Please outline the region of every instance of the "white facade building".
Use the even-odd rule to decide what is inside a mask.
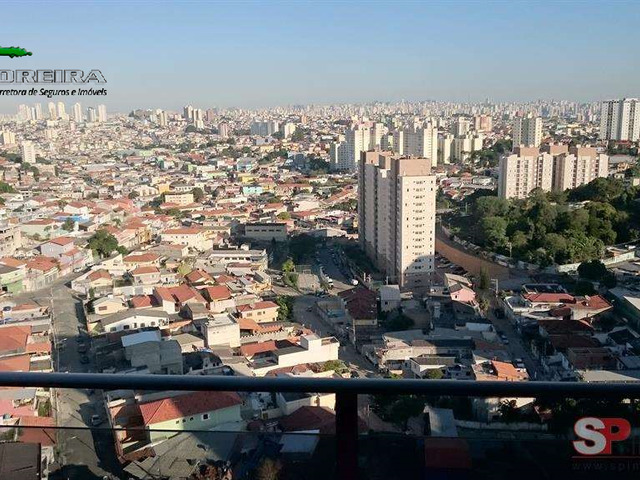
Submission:
[[[621,100],[610,100],[602,102],[600,133],[600,137],[607,140],[630,141],[636,141],[640,140],[640,100],[633,98],[625,98]]]
[[[531,114],[524,116],[516,116],[513,121],[513,149],[520,146],[529,147],[539,147],[542,140],[542,121],[540,117],[535,117]]]

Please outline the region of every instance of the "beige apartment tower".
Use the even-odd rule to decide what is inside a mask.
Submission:
[[[545,145],[543,153],[532,147],[516,147],[514,153],[501,158],[498,189],[498,195],[503,198],[526,198],[532,190],[539,188],[545,191],[562,191],[580,186],[589,183],[599,177],[608,177],[609,160],[607,155],[597,152],[596,148],[579,146],[569,148],[565,145]]]
[[[387,276],[390,282],[399,284],[401,288],[407,289],[423,287],[429,284],[434,268],[435,230],[435,209],[436,187],[435,176],[431,175],[431,160],[424,158],[401,158],[390,152],[362,152],[359,165],[359,239],[362,247],[367,254]]]

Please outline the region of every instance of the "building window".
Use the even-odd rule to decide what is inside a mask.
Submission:
[[[202,415],[202,420],[208,420],[209,418],[209,414],[207,413]]]

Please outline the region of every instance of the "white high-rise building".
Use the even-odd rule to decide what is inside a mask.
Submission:
[[[168,121],[167,120],[167,115],[165,111],[157,108],[156,113],[156,121],[159,126],[163,127],[167,126]]]
[[[288,138],[292,136],[295,132],[296,130],[296,126],[294,123],[290,122],[285,122],[287,123],[284,123],[280,126],[280,130],[283,136],[283,138]]]
[[[452,128],[452,133],[456,136],[462,136],[466,135],[469,131],[471,126],[471,121],[468,117],[462,116],[456,116]]]
[[[91,123],[95,123],[97,119],[96,111],[95,108],[91,107],[88,107],[87,110],[87,122]]]
[[[83,116],[82,107],[80,103],[75,103],[73,106],[73,114],[74,120],[78,123],[82,122],[83,120]]]
[[[56,106],[54,102],[49,102],[48,105],[48,115],[49,119],[54,120],[56,120],[58,118],[56,108]]]
[[[481,150],[483,146],[484,138],[482,134],[475,135],[468,133],[463,136],[457,137],[454,138],[452,143],[451,158],[456,161],[464,161],[469,157],[472,152]]]
[[[428,286],[434,269],[436,194],[436,186],[435,177],[430,174],[432,160],[423,158],[401,158],[394,156],[392,152],[369,152],[362,152],[359,164],[359,240],[366,253],[388,277],[391,282],[397,283],[403,288],[416,288]]]
[[[343,156],[338,158],[338,163],[337,168],[344,171],[356,172],[361,153],[369,149],[370,141],[370,128],[363,125],[357,125],[348,129],[345,134],[345,145],[342,150]]]
[[[536,117],[531,114],[524,116],[516,116],[513,121],[513,149],[520,146],[529,147],[539,147],[542,140],[542,121],[540,117]]]
[[[6,131],[0,131],[0,143],[3,145],[14,145],[16,142],[15,134],[13,132],[4,130]]]
[[[33,143],[29,141],[24,141],[21,146],[22,157],[22,161],[27,163],[34,164],[36,163],[36,156],[35,147]]]
[[[230,132],[230,128],[228,123],[226,122],[222,122],[218,124],[218,134],[220,137],[225,139],[229,137]]]
[[[34,119],[38,121],[43,119],[42,106],[40,103],[36,103],[34,106]]]
[[[438,163],[443,164],[449,164],[453,159],[453,145],[455,137],[451,134],[445,134],[439,136],[438,141]]]
[[[601,115],[600,138],[607,140],[630,141],[636,141],[640,140],[640,101],[635,98],[625,98],[621,100],[611,100],[602,102]]]
[[[395,153],[404,156],[412,156],[422,158],[428,158],[431,162],[431,166],[437,166],[438,160],[438,136],[437,129],[430,124],[423,127],[418,127],[414,126],[393,132],[393,149]]]
[[[67,120],[68,118],[65,105],[63,102],[58,102],[57,105],[58,118],[62,120]]]
[[[183,116],[185,121],[189,123],[193,121],[193,116],[194,110],[192,106],[188,105],[183,108]]]
[[[97,106],[97,116],[98,122],[104,123],[107,122],[107,112],[106,105],[102,104]]]

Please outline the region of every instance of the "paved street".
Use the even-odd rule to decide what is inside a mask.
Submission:
[[[488,318],[493,324],[497,331],[504,333],[509,341],[507,347],[513,358],[521,358],[523,361],[532,380],[541,380],[542,371],[538,363],[525,346],[520,335],[512,325],[508,319],[504,318],[500,319],[495,316],[494,309],[497,305],[495,301],[492,301],[492,305],[488,314]]]
[[[59,460],[63,466],[62,470],[52,476],[67,479],[105,478],[111,472],[119,472],[119,465],[115,457],[112,434],[105,422],[100,428],[90,428],[90,419],[95,413],[105,416],[100,398],[95,394],[91,398],[84,389],[57,389],[53,406],[57,425],[66,428],[58,431],[57,441],[63,456]],[[53,307],[53,339],[61,348],[54,348],[53,357],[55,370],[63,372],[84,372],[91,371],[91,364],[83,365],[80,361],[81,354],[77,352],[80,338],[88,344],[87,337],[81,337],[78,327],[84,323],[81,301],[73,296],[73,292],[65,283],[71,281],[72,275],[59,280],[49,288],[15,296],[13,301],[17,303],[31,301],[39,304]]]

